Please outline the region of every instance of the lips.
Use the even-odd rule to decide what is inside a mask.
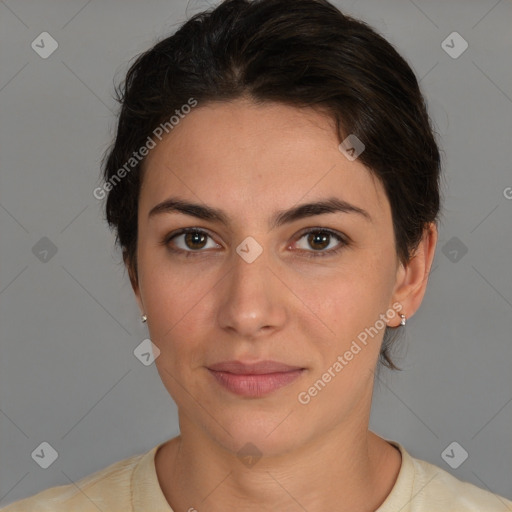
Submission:
[[[305,369],[300,367],[287,365],[279,362],[266,360],[254,363],[243,363],[239,361],[228,361],[211,365],[208,368],[209,372],[222,387],[237,395],[250,398],[259,398],[269,394],[289,384],[301,376]]]
[[[302,367],[292,366],[286,364],[270,360],[263,361],[252,363],[245,363],[238,361],[227,361],[214,364],[208,367],[210,370],[230,373],[235,374],[256,375],[276,373],[283,373],[303,369]]]

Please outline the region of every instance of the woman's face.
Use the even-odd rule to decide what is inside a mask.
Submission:
[[[161,352],[155,361],[163,383],[179,408],[181,430],[200,432],[235,453],[249,442],[266,454],[285,452],[333,429],[358,425],[369,415],[373,378],[385,325],[398,326],[400,307],[410,317],[400,293],[405,273],[396,256],[390,206],[381,183],[357,160],[351,161],[340,150],[333,123],[321,113],[278,104],[256,105],[244,99],[226,103],[212,103],[194,108],[147,156],[138,213],[138,283],[133,284],[141,310],[147,314],[151,340]],[[247,376],[211,371],[213,365],[228,361],[249,363],[272,360],[302,370],[274,375]],[[187,212],[158,205],[170,199],[196,205]],[[296,210],[304,204],[336,202],[346,207],[337,210],[317,207]],[[198,230],[188,234],[178,234],[183,228]],[[212,209],[220,215],[205,215]]]

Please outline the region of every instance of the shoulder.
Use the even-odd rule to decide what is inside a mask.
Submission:
[[[425,496],[426,509],[435,505],[447,511],[452,510],[459,512],[474,512],[478,511],[495,512],[512,512],[512,502],[504,498],[465,481],[460,480],[441,468],[425,461],[412,458],[415,469],[416,479],[413,493]]]
[[[98,510],[121,511],[125,512],[131,510],[131,479],[134,469],[146,454],[139,454],[114,463],[94,473],[89,475],[74,483],[49,488],[29,497],[13,503],[2,509],[1,512],[65,512],[97,512]]]
[[[443,512],[512,512],[512,501],[480,488],[470,483],[458,479],[443,469],[425,461],[414,458],[398,443],[392,442],[402,452],[402,468],[399,474],[395,487],[407,481],[409,485],[405,488],[400,489],[401,499],[407,501],[407,505],[403,502],[404,511],[417,512],[430,512],[434,510],[443,510]]]

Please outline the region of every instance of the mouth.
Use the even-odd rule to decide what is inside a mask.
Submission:
[[[215,378],[216,382],[229,391],[237,395],[247,397],[256,398],[265,396],[289,384],[299,378],[306,369],[301,367],[288,365],[274,361],[262,361],[254,363],[243,363],[239,361],[227,361],[220,363],[214,364],[207,367],[211,375]]]

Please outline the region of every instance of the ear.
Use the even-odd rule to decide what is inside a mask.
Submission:
[[[141,314],[144,313],[144,309],[141,297],[137,271],[137,265],[136,261],[132,261],[125,250],[123,253],[123,259],[130,281],[133,291],[141,312]]]
[[[392,303],[399,302],[402,306],[401,312],[408,318],[412,317],[419,307],[424,297],[431,267],[434,257],[438,236],[437,226],[431,222],[424,230],[422,238],[416,250],[406,265],[400,264],[397,274],[396,284],[394,290]]]

